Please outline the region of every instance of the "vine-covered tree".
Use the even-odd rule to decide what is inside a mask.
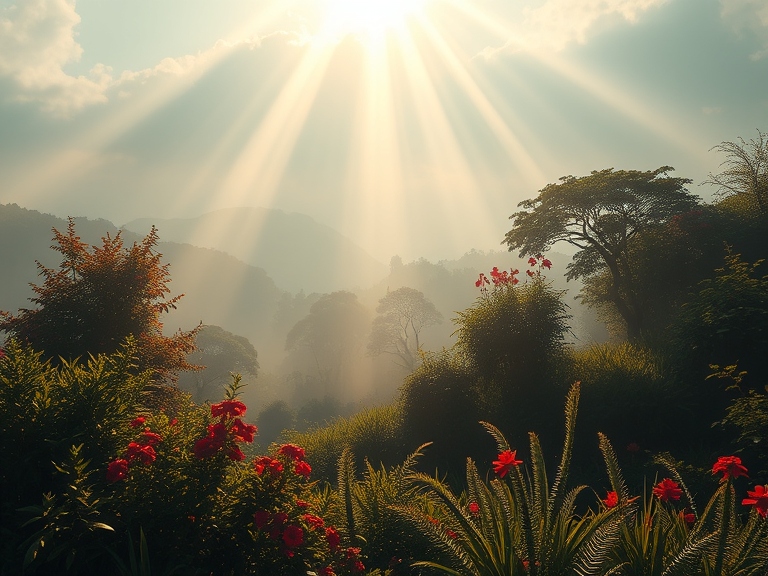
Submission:
[[[520,203],[522,210],[509,217],[515,221],[504,240],[510,251],[520,249],[521,256],[539,254],[562,240],[579,249],[565,273],[568,279],[593,277],[607,270],[611,281],[595,286],[603,292],[602,297],[613,304],[625,323],[628,337],[637,338],[642,334],[644,326],[644,305],[635,288],[644,280],[638,277],[630,252],[630,245],[637,235],[662,225],[675,215],[687,212],[696,207],[698,199],[685,188],[690,179],[668,177],[673,168],[664,166],[652,171],[630,171],[607,169],[582,177],[566,176],[542,189],[537,197]]]
[[[376,311],[378,316],[374,319],[367,349],[371,355],[389,354],[393,356],[398,364],[411,371],[418,365],[419,351],[421,347],[420,334],[423,329],[442,322],[442,316],[431,301],[420,291],[407,287],[402,287],[387,294],[380,299]]]
[[[725,154],[725,160],[721,163],[722,171],[717,174],[709,173],[709,178],[705,183],[717,186],[720,196],[743,195],[755,206],[761,215],[768,215],[768,136],[758,129],[758,138],[745,142],[743,138],[739,137],[737,142],[725,141],[711,149]]]
[[[174,309],[182,294],[168,299],[170,276],[167,264],[161,264],[161,255],[154,250],[159,239],[155,227],[141,242],[125,248],[120,231],[113,238],[108,235],[102,238],[102,246],[90,247],[76,235],[74,219],[69,218],[67,232],[63,234],[54,228],[53,249],[63,256],[58,269],[48,269],[38,262],[39,273],[44,279],[42,285],[31,285],[35,295],[29,300],[38,307],[31,309],[21,309],[16,315],[0,311],[0,330],[5,332],[41,351],[56,364],[60,359],[71,360],[91,354],[114,353],[130,334],[136,339],[139,370],[150,369],[159,377],[175,379],[178,372],[196,368],[187,362],[186,357],[194,348],[198,328],[185,332],[179,331],[171,337],[164,336],[160,315]]]

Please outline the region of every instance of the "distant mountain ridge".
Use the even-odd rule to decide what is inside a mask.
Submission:
[[[183,219],[142,218],[126,223],[123,228],[144,236],[155,224],[162,240],[215,249],[229,254],[248,264],[264,269],[280,288],[293,292],[322,293],[371,285],[386,275],[389,269],[344,235],[300,213],[287,213],[277,209],[257,208],[228,208],[207,213],[195,218]]]

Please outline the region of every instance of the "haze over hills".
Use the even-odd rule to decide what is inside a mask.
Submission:
[[[304,214],[290,213],[275,209],[243,207],[217,210],[192,219],[167,219],[143,218],[126,223],[123,227],[128,230],[145,235],[154,223],[163,240],[216,249],[230,254],[248,264],[263,268],[280,288],[294,292],[302,291],[322,293],[367,286],[380,280],[387,273],[387,267],[371,256],[351,240],[330,227],[321,224]]]

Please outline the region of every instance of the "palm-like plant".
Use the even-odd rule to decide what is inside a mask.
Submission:
[[[425,488],[428,496],[445,510],[444,523],[437,524],[425,518],[414,507],[401,510],[431,535],[432,539],[451,554],[453,561],[451,566],[425,561],[417,564],[455,575],[467,573],[482,576],[548,575],[571,574],[588,575],[609,573],[611,569],[611,552],[618,539],[623,520],[633,508],[633,503],[624,496],[615,507],[604,507],[577,515],[576,500],[587,486],[581,486],[565,491],[570,466],[580,386],[577,382],[569,391],[565,408],[566,431],[562,457],[553,484],[549,485],[541,447],[536,434],[529,434],[531,461],[530,471],[523,471],[512,457],[507,480],[495,479],[487,484],[480,479],[473,461],[468,461],[467,476],[469,505],[464,505],[443,482],[422,474],[414,474],[412,480]],[[600,444],[613,483],[622,484],[613,452],[605,438]],[[510,450],[510,446],[499,430],[487,423],[483,423],[496,440],[501,455]]]

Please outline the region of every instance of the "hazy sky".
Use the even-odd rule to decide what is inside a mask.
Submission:
[[[121,0],[0,0],[0,200],[49,213],[109,219],[119,225],[138,217],[191,217],[223,207],[261,206],[305,213],[347,234],[384,263],[395,253],[406,259],[457,257],[471,248],[497,250],[518,203],[565,174],[580,175],[608,167],[648,170],[667,164],[694,181],[691,190],[709,200],[713,189],[699,185],[723,159],[709,149],[722,141],[756,137],[756,129],[768,130],[768,1],[762,0]]]

